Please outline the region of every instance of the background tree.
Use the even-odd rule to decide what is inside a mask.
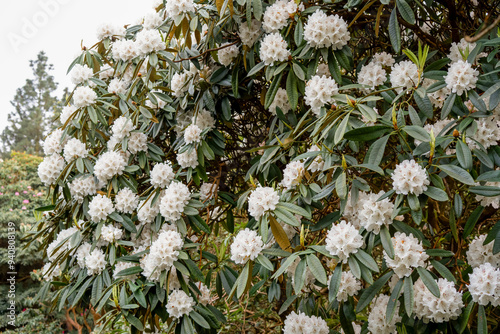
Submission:
[[[2,152],[4,157],[8,157],[10,151],[18,151],[38,155],[43,155],[41,143],[46,133],[48,125],[47,121],[52,115],[57,114],[59,100],[55,95],[57,84],[50,72],[53,68],[53,65],[48,63],[48,58],[42,50],[35,60],[30,60],[30,65],[33,74],[33,78],[27,80],[23,87],[17,89],[15,96],[11,103],[14,109],[8,116],[9,125],[5,128],[0,137],[3,145]]]

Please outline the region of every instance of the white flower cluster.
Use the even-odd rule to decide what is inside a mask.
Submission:
[[[147,139],[148,141],[147,135],[141,132],[132,132],[128,140],[128,150],[131,154],[135,154],[142,151],[147,151],[148,147],[147,146]]]
[[[393,187],[397,194],[402,194],[407,195],[410,193],[414,194],[418,196],[428,189],[426,188],[430,183],[427,177],[425,169],[423,168],[413,160],[405,160],[397,165],[391,177],[393,181]]]
[[[74,106],[64,106],[62,110],[59,118],[62,125],[66,124],[66,123],[75,112],[76,112],[77,108]],[[47,154],[46,152],[45,154]]]
[[[62,246],[59,245],[66,239],[69,238],[76,233],[79,233],[79,231],[76,227],[72,227],[67,229],[60,231],[54,241],[49,244],[47,248],[47,255],[50,262],[52,262],[57,259],[57,257],[65,251],[71,248],[70,245],[70,239],[66,240]],[[56,250],[54,249],[59,248]]]
[[[167,0],[165,6],[165,10],[168,16],[175,18],[175,17],[185,13],[192,12],[196,11],[195,10],[195,5],[193,1],[194,0]]]
[[[95,91],[91,88],[86,86],[79,86],[74,92],[73,96],[73,100],[75,107],[80,108],[89,106],[93,104],[94,104],[97,99],[97,95]]]
[[[38,175],[41,181],[44,185],[49,186],[53,184],[57,179],[60,175],[65,166],[64,159],[60,156],[56,154],[51,154],[53,155],[46,156],[43,160],[38,167]]]
[[[437,323],[447,322],[458,318],[462,312],[464,305],[462,301],[462,294],[456,290],[454,283],[442,278],[437,281],[440,293],[440,297],[439,298],[433,295],[427,288],[420,278],[414,283],[414,312],[416,317],[423,320],[426,323],[430,321]]]
[[[44,153],[46,156],[54,154],[58,154],[62,152],[64,146],[65,140],[62,139],[63,131],[60,129],[55,129],[51,134],[47,136],[43,143],[43,147]]]
[[[69,163],[74,160],[79,158],[83,158],[87,157],[88,153],[88,151],[85,144],[76,138],[70,138],[64,147],[64,157],[67,163]]]
[[[303,313],[299,312],[298,314],[293,311],[287,316],[284,322],[284,326],[283,331],[286,334],[329,334],[329,329],[326,321],[319,317],[313,316],[310,317]]]
[[[203,130],[207,129],[207,128],[211,130],[215,127],[215,120],[210,113],[210,112],[205,109],[203,109],[191,118],[192,122],[192,123],[199,127],[199,128]]]
[[[194,306],[195,306],[195,302],[193,298],[185,293],[183,290],[174,290],[168,297],[168,302],[166,306],[167,311],[170,316],[178,319],[185,315],[187,315],[192,311]]]
[[[338,256],[340,261],[347,264],[348,258],[352,254],[357,253],[359,248],[363,246],[363,238],[357,229],[351,224],[343,220],[338,224],[334,224],[328,232],[325,242],[326,242],[326,249],[330,254],[334,256]]]
[[[125,29],[121,27],[112,24],[106,23],[102,23],[104,24],[99,25],[97,29],[97,36],[98,40],[102,40],[109,37],[116,36],[120,36],[125,34]]]
[[[127,213],[131,214],[137,207],[139,202],[139,197],[129,188],[127,187],[122,189],[116,194],[115,199],[115,208],[117,212]]]
[[[292,0],[289,1],[285,0],[278,0],[272,5],[266,8],[263,18],[263,26],[264,30],[268,33],[277,31],[285,27],[291,14],[295,13],[298,8],[296,3]]]
[[[95,275],[99,275],[105,269],[106,265],[106,261],[104,252],[101,250],[96,248],[87,255],[85,257],[85,266],[87,269],[87,274],[90,276]]]
[[[396,324],[401,321],[402,318],[399,314],[399,308],[400,304],[398,300],[397,302],[396,310],[392,319],[388,323],[386,316],[387,305],[389,301],[390,297],[386,295],[379,295],[372,303],[373,306],[368,317],[368,329],[371,333],[384,334],[396,334],[397,332]]]
[[[487,235],[479,235],[470,243],[468,251],[466,252],[467,260],[468,264],[473,267],[477,267],[485,263],[489,263],[495,267],[500,267],[500,253],[493,254],[493,248],[494,242],[491,242],[485,245],[483,244],[485,240]]]
[[[500,127],[497,122],[498,116],[494,115],[476,120],[477,130],[468,138],[466,138],[466,142],[471,149],[475,149],[479,148],[478,142],[486,149],[492,146],[495,146],[500,138]]]
[[[417,65],[416,66],[412,61],[407,60],[393,65],[391,70],[390,77],[391,85],[394,87],[398,87],[396,90],[400,93],[404,88],[408,88],[415,87],[419,82],[419,73]]]
[[[156,188],[166,188],[174,178],[175,174],[171,165],[167,162],[163,163],[159,163],[154,166],[151,172],[151,184]]]
[[[123,230],[112,225],[104,225],[101,230],[101,235],[102,239],[108,243],[111,243],[121,239],[123,235]]]
[[[324,166],[324,161],[321,156],[322,155],[317,155],[308,167],[307,169],[312,172],[322,171]],[[309,152],[316,152],[320,151],[320,149],[317,145],[313,145],[306,151]]]
[[[476,268],[474,268],[472,273],[469,276],[470,284],[468,288],[474,302],[476,302],[480,305],[487,306],[490,302],[495,307],[500,306],[500,269],[494,267],[489,263],[485,263]]]
[[[396,232],[394,236],[391,240],[393,245],[395,255],[393,259],[390,258],[384,250],[384,258],[388,267],[392,269],[399,278],[408,277],[412,272],[414,268],[425,266],[425,261],[430,257],[426,254],[420,241],[412,235],[407,235],[404,233]]]
[[[274,99],[269,108],[269,110],[271,114],[276,115],[276,108],[279,108],[282,112],[283,114],[287,114],[291,109],[288,99],[288,96],[286,90],[282,88],[278,88],[277,92]]]
[[[154,11],[150,11],[144,16],[143,27],[146,29],[152,29],[157,28],[161,26],[164,20],[162,15],[158,12]]]
[[[89,206],[88,214],[90,215],[92,221],[98,223],[106,219],[108,215],[112,213],[114,210],[113,204],[111,199],[103,195],[99,194],[94,196],[92,200],[90,201]]]
[[[127,165],[127,162],[123,156],[119,152],[110,151],[102,154],[97,160],[94,167],[94,172],[98,179],[102,182],[107,182],[116,175],[121,175]]]
[[[171,88],[175,97],[183,97],[188,90],[189,86],[188,82],[191,77],[190,73],[187,72],[179,73],[176,72],[172,77],[171,82]]]
[[[159,234],[157,239],[151,244],[150,252],[140,260],[140,265],[144,270],[142,274],[148,279],[152,281],[158,281],[163,270],[169,270],[178,258],[179,252],[182,248],[184,244],[181,234],[172,230],[166,230],[168,231],[163,231]]]
[[[240,231],[236,236],[231,246],[231,259],[237,264],[245,264],[249,260],[253,260],[258,257],[263,248],[263,244],[262,237],[258,235],[256,231],[246,228]]]
[[[115,267],[113,271],[113,276],[112,274],[113,279],[118,279],[133,280],[137,278],[137,274],[128,275],[124,276],[118,276],[119,273],[124,270],[136,266],[136,264],[132,262],[121,262],[121,261],[115,263]]]
[[[382,191],[377,194],[375,193],[368,193],[360,192],[358,195],[358,199],[353,206],[350,196],[348,199],[344,214],[354,226],[359,226],[365,228],[368,232],[372,232],[379,235],[380,229],[383,225],[387,226],[392,224],[392,213],[394,209],[394,205],[388,198],[378,201],[378,199],[385,193]]]
[[[51,268],[53,264],[51,262],[47,262],[43,267],[41,270],[41,273],[44,280],[49,282],[54,280],[53,279],[61,275],[61,272],[59,264],[54,265],[53,268]]]
[[[347,301],[349,296],[353,296],[357,294],[362,287],[360,281],[349,271],[345,272],[342,272],[340,286],[336,297],[338,301]],[[330,282],[333,276],[330,276],[328,280],[328,286],[330,286]]]
[[[138,54],[141,56],[145,56],[153,52],[164,50],[166,47],[166,43],[163,41],[161,33],[157,30],[153,29],[149,30],[145,29],[147,30],[143,30],[136,34],[136,41]]]
[[[291,189],[300,183],[303,176],[305,172],[304,164],[299,161],[292,161],[286,165],[286,167],[283,173],[283,179],[280,184],[287,189]]]
[[[93,176],[86,176],[82,177],[78,177],[73,180],[69,185],[70,193],[73,200],[81,203],[85,197],[91,195],[95,195],[97,190],[97,186],[95,180]]]
[[[180,182],[172,182],[164,192],[163,196],[160,202],[160,213],[166,220],[171,222],[175,222],[180,219],[185,207],[188,203],[190,199],[191,194],[187,186]]]
[[[121,60],[126,62],[138,56],[139,52],[137,43],[132,40],[119,40],[114,43],[112,49],[112,55],[115,60]]]
[[[276,206],[279,202],[279,195],[274,189],[270,187],[266,187],[258,186],[250,195],[248,199],[248,209],[250,214],[257,220],[266,212],[275,210]]]
[[[243,45],[250,47],[252,47],[258,39],[261,33],[261,22],[257,20],[253,19],[252,20],[250,24],[250,25],[246,22],[240,24],[239,31],[238,33],[240,38]]]
[[[445,81],[447,85],[447,88],[458,95],[462,95],[463,93],[476,87],[476,83],[480,72],[472,68],[472,65],[465,61],[459,60],[459,61],[452,63],[445,78]]]
[[[200,200],[204,202],[213,198],[216,193],[217,193],[218,187],[217,185],[212,183],[208,183],[204,182],[200,187]]]
[[[116,94],[125,94],[127,91],[129,84],[129,82],[122,79],[116,78],[114,78],[109,82],[107,90],[109,93]]]
[[[450,52],[447,56],[452,62],[453,63],[460,61],[464,61],[468,57],[469,53],[473,51],[476,46],[476,43],[471,43],[467,42],[464,38],[462,38],[459,43],[454,42],[452,43],[450,48]]]
[[[395,61],[392,55],[386,52],[380,52],[382,53],[377,53],[373,55],[373,57],[372,62],[378,64],[383,65],[381,66],[391,67],[394,65]]]
[[[342,18],[337,15],[327,15],[319,9],[308,18],[308,21],[304,27],[304,38],[308,43],[310,45],[315,48],[327,48],[332,47],[333,50],[341,49],[350,39],[350,34],[347,28],[347,24]]]
[[[193,150],[188,150],[184,152],[177,155],[177,160],[179,164],[182,168],[196,168],[199,164],[197,152],[195,149],[191,149]]]
[[[130,135],[131,131],[132,131],[136,128],[135,127],[132,121],[128,118],[124,116],[121,116],[114,120],[113,124],[111,127],[111,132],[113,137],[120,141],[126,137]]]
[[[333,104],[334,100],[333,95],[336,95],[338,92],[338,87],[334,79],[324,76],[319,76],[315,75],[308,81],[305,90],[305,95],[304,99],[306,104],[310,106],[314,114],[319,115],[322,107],[326,104]]]
[[[73,84],[77,85],[88,80],[93,77],[93,70],[86,65],[75,64],[72,69],[70,73],[71,80]]]
[[[85,263],[86,256],[88,256],[92,247],[91,243],[85,242],[79,246],[74,255],[76,258],[78,266],[83,269],[86,266]]]
[[[233,44],[234,45],[229,45],[233,43],[225,43],[220,46],[221,48],[218,52],[218,57],[219,63],[220,63],[224,66],[229,66],[233,60],[233,59],[237,57],[239,53],[239,49],[237,45]]]
[[[201,135],[202,129],[195,124],[191,124],[185,129],[184,136],[184,140],[186,144],[188,144],[197,143],[201,141]]]
[[[151,196],[148,200],[144,201],[140,201],[138,205],[137,212],[139,222],[147,224],[151,223],[159,213],[160,211],[160,201],[156,201],[153,206],[152,203],[154,196]]]
[[[360,84],[369,86],[372,91],[378,86],[383,84],[386,80],[387,75],[385,71],[379,63],[372,62],[367,65],[362,66],[360,71],[358,75],[358,83]]]
[[[265,65],[272,65],[276,62],[281,62],[286,61],[291,54],[289,50],[287,49],[288,45],[286,41],[282,37],[279,33],[272,33],[265,36],[262,41],[260,51],[260,56]]]
[[[199,290],[200,290],[201,294],[197,296],[198,302],[203,305],[207,305],[208,304],[212,301],[211,296],[211,292],[209,288],[203,283],[199,282],[197,282],[196,285]]]
[[[500,196],[493,196],[489,197],[478,195],[476,195],[476,200],[481,202],[481,205],[486,207],[490,205],[491,206],[495,209],[499,209],[500,207]],[[500,187],[500,182],[486,182],[484,186]]]

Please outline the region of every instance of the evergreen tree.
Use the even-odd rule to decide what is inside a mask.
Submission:
[[[48,120],[52,115],[58,113],[54,110],[59,108],[58,103],[58,98],[54,95],[57,85],[53,77],[49,72],[53,69],[53,65],[48,63],[48,58],[42,50],[37,56],[36,60],[31,60],[30,64],[33,74],[33,78],[27,80],[23,87],[17,89],[15,96],[11,103],[14,109],[8,116],[9,125],[4,130],[0,136],[3,146],[2,151],[3,156],[9,156],[9,151],[19,151],[39,155],[43,155],[42,143],[48,127]]]

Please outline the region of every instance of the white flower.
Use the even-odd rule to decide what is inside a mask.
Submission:
[[[304,284],[302,290],[297,292],[298,296],[304,293],[305,292],[310,292],[314,290],[319,290],[317,286],[314,284],[316,280],[316,279],[309,267],[307,267],[304,278]],[[286,270],[287,276],[292,278],[291,279],[292,286],[294,286],[296,277],[295,278],[296,269],[299,264],[302,260],[299,256],[294,261]]]
[[[60,116],[60,121],[62,125],[66,124],[66,123],[75,112],[76,112],[77,108],[74,106],[65,106],[62,110]],[[46,152],[45,154],[47,154]]]
[[[240,231],[236,236],[231,246],[231,259],[237,264],[245,264],[247,261],[256,259],[262,250],[264,245],[261,236],[257,235],[257,232],[246,228]]]
[[[154,93],[164,93],[160,90],[152,90],[151,92],[156,98],[156,102],[152,102],[154,101],[148,99],[146,102],[146,105],[151,108],[154,109],[163,109],[166,105],[167,103]]]
[[[195,124],[191,124],[185,129],[184,136],[184,140],[186,144],[196,143],[200,142],[201,138],[201,134],[202,130],[196,125]]]
[[[204,182],[200,187],[200,200],[204,202],[213,198],[216,193],[218,188],[217,184],[210,183]]]
[[[49,261],[53,262],[64,252],[71,248],[70,241],[71,237],[75,234],[80,232],[75,226],[70,228],[66,229],[59,232],[54,241],[51,242],[47,247],[47,254]]]
[[[386,295],[379,295],[372,303],[373,306],[368,317],[368,329],[371,333],[382,334],[396,334],[397,332],[396,323],[400,322],[402,318],[399,314],[399,308],[400,304],[398,300],[396,303],[396,310],[393,317],[390,322],[387,322],[386,315],[387,305],[389,301],[390,297]]]
[[[159,163],[154,166],[151,172],[151,184],[156,188],[166,188],[174,178],[175,174],[169,162],[165,163]]]
[[[272,5],[266,8],[263,18],[263,26],[264,30],[268,33],[277,31],[286,26],[291,14],[295,13],[297,10],[297,4],[292,0],[289,1],[285,0],[278,0]]]
[[[372,62],[383,66],[392,67],[395,62],[395,61],[392,55],[386,52],[380,52],[382,53],[377,53],[373,55],[373,57]]]
[[[112,49],[112,55],[115,60],[121,60],[126,62],[138,56],[139,52],[138,45],[132,40],[119,40],[114,43]]]
[[[73,99],[75,107],[78,108],[86,107],[91,105],[96,102],[97,96],[97,95],[94,90],[89,87],[85,86],[81,86],[77,88],[76,89],[73,95]]]
[[[87,269],[87,274],[90,276],[94,275],[98,275],[105,269],[106,265],[105,255],[102,250],[98,249],[95,249],[89,253],[85,258],[85,265]]]
[[[274,115],[276,115],[276,109],[277,107],[281,110],[283,114],[287,114],[291,109],[288,99],[287,93],[285,89],[281,88],[278,88],[277,92],[274,99],[269,108],[269,111]]]
[[[48,135],[43,143],[43,146],[44,154],[48,156],[52,154],[61,153],[66,140],[62,140],[63,131],[60,129],[56,129],[49,135]]]
[[[479,148],[478,142],[486,149],[492,146],[496,146],[498,141],[500,138],[500,128],[498,122],[497,124],[498,116],[494,115],[476,120],[477,128],[475,132],[466,139],[467,144],[471,149],[475,149]]]
[[[192,311],[194,306],[195,306],[195,302],[193,298],[185,293],[183,290],[174,290],[168,297],[168,302],[166,306],[167,311],[170,316],[178,319],[185,315],[187,315]]]
[[[64,157],[67,163],[69,163],[74,160],[78,158],[83,158],[87,157],[88,153],[88,151],[85,144],[76,138],[71,138],[66,144],[64,148]]]
[[[89,242],[84,242],[79,246],[74,255],[75,258],[76,256],[77,263],[80,268],[85,268],[85,260],[86,258],[90,253],[92,246]]]
[[[338,87],[335,81],[331,78],[324,76],[319,76],[315,75],[308,81],[305,90],[305,97],[304,99],[307,105],[309,105],[314,114],[319,115],[322,107],[326,104],[333,104],[334,100],[333,95],[338,94]]]
[[[199,165],[197,151],[194,149],[181,153],[177,154],[177,160],[179,164],[182,168],[195,168]]]
[[[362,327],[359,325],[353,322],[352,325],[354,330],[354,334],[361,334]],[[340,331],[341,334],[345,334],[345,333],[342,328]]]
[[[312,172],[322,171],[324,166],[324,161],[321,156],[322,155],[317,155],[308,167],[307,169]],[[317,145],[313,145],[306,151],[309,152],[316,152],[320,151],[320,149]]]
[[[350,271],[345,271],[347,272],[342,272],[340,286],[336,297],[338,301],[347,301],[349,296],[353,296],[357,294],[360,289],[362,288],[361,283]],[[328,280],[327,286],[329,287],[332,276],[330,276]]]
[[[448,281],[445,279],[441,278],[436,282],[439,288],[440,294],[439,298],[433,295],[427,288],[420,277],[414,284],[414,310],[415,316],[419,319],[423,319],[424,323],[428,323],[430,321],[437,323],[447,322],[458,318],[462,312],[464,305],[462,301],[462,293],[457,291],[453,282]]]
[[[45,157],[38,167],[38,175],[43,184],[48,186],[53,184],[59,176],[63,169],[64,169],[65,165],[64,159],[58,155],[54,154]]]
[[[233,59],[237,57],[239,53],[239,49],[238,46],[234,45],[229,45],[232,43],[225,43],[221,45],[221,48],[222,49],[218,50],[218,57],[219,63],[220,63],[224,66],[228,66],[232,63]]]
[[[157,28],[162,25],[163,21],[164,21],[162,15],[159,13],[153,10],[153,11],[148,12],[144,17],[143,27],[146,29],[152,29]]]
[[[103,23],[98,27],[97,32],[97,37],[100,41],[108,37],[116,36],[116,35],[120,36],[125,34],[125,29],[121,27],[117,26],[107,23]]]
[[[359,205],[358,208],[357,213],[360,224],[363,227],[368,231],[376,234],[380,233],[380,229],[383,225],[387,226],[392,224],[392,213],[394,209],[394,204],[390,202],[389,198],[386,198],[380,201],[377,200],[385,193],[381,190],[378,194],[374,193],[370,193],[365,196],[360,196],[358,200]]]
[[[327,63],[320,63],[317,68],[316,71],[316,75],[321,77],[322,76],[331,77],[331,75],[329,67]]]
[[[171,17],[175,18],[175,17],[184,13],[193,12],[195,11],[195,5],[193,1],[194,0],[167,0],[165,6],[165,10],[168,16]]]
[[[427,94],[431,102],[434,106],[438,108],[442,108],[446,99],[448,95],[450,95],[451,91],[448,87],[444,87],[434,92],[430,93]],[[424,88],[428,88],[431,85],[437,81],[435,80],[425,78],[422,85]],[[433,133],[437,135],[437,131]]]
[[[129,188],[127,187],[122,189],[116,194],[115,199],[115,208],[117,212],[127,213],[131,214],[137,207],[139,202],[139,197]]]
[[[427,177],[425,169],[423,168],[413,160],[405,160],[397,165],[391,177],[393,181],[393,187],[397,194],[402,194],[407,195],[410,193],[414,194],[418,196],[428,189],[426,188],[430,183]]]
[[[151,244],[150,251],[139,263],[144,270],[142,274],[151,281],[158,281],[162,271],[170,269],[178,258],[179,252],[182,248],[184,244],[182,237],[178,232],[171,230],[163,231],[159,234],[157,239]]]
[[[310,45],[315,48],[332,47],[333,50],[341,49],[350,39],[350,34],[347,28],[346,22],[338,15],[327,15],[319,9],[309,17],[307,22],[304,27],[304,38],[308,43]]]
[[[180,182],[172,182],[165,191],[163,196],[160,202],[160,212],[163,217],[168,221],[173,223],[180,219],[185,207],[188,203],[191,195],[189,190],[187,186]]]
[[[124,276],[117,276],[119,275],[117,274],[126,269],[128,269],[136,266],[136,263],[130,262],[121,262],[121,261],[115,263],[115,267],[113,271],[113,276],[112,274],[113,279],[120,279],[133,280],[137,278],[137,274],[135,274]]]
[[[210,303],[211,301],[211,294],[210,290],[205,284],[201,282],[197,282],[196,285],[199,290],[200,290],[201,294],[197,296],[199,304],[206,305]]]
[[[453,63],[466,60],[466,59],[470,52],[472,52],[476,46],[476,43],[471,43],[467,42],[464,38],[462,38],[459,43],[454,42],[452,43],[450,48],[450,52],[447,56],[452,62]]]
[[[274,62],[279,62],[286,61],[291,54],[287,48],[288,46],[286,41],[282,37],[279,33],[272,33],[265,36],[262,41],[260,51],[260,56],[265,65],[274,65]]]
[[[183,97],[187,91],[188,91],[189,87],[188,81],[191,77],[189,73],[184,72],[182,73],[176,73],[172,76],[171,83],[171,88],[175,97]]]
[[[104,225],[101,230],[101,236],[103,240],[109,243],[116,241],[121,239],[123,235],[123,230],[112,225]]]
[[[466,252],[468,264],[473,267],[477,267],[485,263],[489,263],[495,267],[500,267],[500,253],[493,254],[493,247],[494,243],[493,241],[485,245],[483,244],[485,240],[487,235],[479,235],[471,242],[469,246],[469,250]]]
[[[115,69],[109,66],[110,65],[106,65],[102,67],[99,73],[99,79],[104,80],[108,79],[113,77]]]
[[[119,141],[120,141],[131,134],[129,133],[135,129],[135,127],[130,119],[124,116],[121,116],[114,120],[112,127],[111,126],[111,131],[114,137]]]
[[[250,26],[249,26],[248,22],[241,23],[239,27],[239,31],[238,33],[240,37],[242,44],[251,47],[253,46],[259,37],[261,33],[261,25],[260,21],[253,19],[252,20]]]
[[[287,316],[284,322],[284,326],[283,330],[284,334],[329,334],[329,329],[326,321],[321,318],[314,316],[310,317],[303,313],[299,312],[298,314],[293,311]]]
[[[137,208],[138,218],[138,220],[142,223],[148,224],[153,222],[153,221],[159,213],[160,211],[160,201],[156,201],[155,205],[151,205],[154,196],[150,196],[150,198],[146,201],[140,201]]]
[[[72,199],[81,203],[86,196],[92,195],[96,194],[97,188],[95,181],[93,176],[86,176],[82,177],[75,178],[70,184],[69,182],[69,187]]]
[[[88,214],[90,215],[92,221],[98,223],[106,219],[108,215],[112,213],[114,210],[113,204],[111,199],[103,195],[98,194],[90,201],[89,206]]]
[[[362,66],[360,71],[358,75],[358,83],[360,84],[369,86],[373,90],[378,86],[383,84],[386,80],[386,72],[381,65],[373,62],[372,62],[367,65]]]
[[[478,267],[473,269],[473,272],[469,276],[470,284],[468,288],[474,302],[476,302],[480,305],[487,306],[490,302],[495,307],[500,306],[500,269],[494,267],[489,263],[485,263]]]
[[[41,273],[44,280],[49,282],[51,281],[55,278],[61,275],[61,272],[59,264],[55,264],[54,266],[52,262],[47,262],[43,267],[41,270]]]
[[[425,130],[430,134],[432,129],[432,131],[435,137],[441,136],[445,136],[450,129],[449,127],[446,132],[441,133],[446,126],[450,123],[450,119],[445,119],[443,120],[439,120],[437,121],[433,124],[427,124],[424,126],[424,130]],[[421,141],[415,139],[415,146],[421,145]]]
[[[407,60],[393,65],[391,70],[390,77],[390,81],[392,86],[397,88],[398,93],[402,91],[403,88],[408,88],[415,87],[419,82],[419,74],[417,64],[416,66],[412,61]]]
[[[357,253],[359,248],[363,246],[363,238],[356,227],[355,227],[350,223],[345,222],[347,221],[342,220],[339,224],[335,224],[328,232],[325,242],[326,242],[326,249],[330,254],[334,256],[338,256],[340,261],[347,264],[348,258],[351,254]]]
[[[154,29],[149,30],[145,29],[136,34],[136,38],[137,50],[140,55],[145,56],[153,52],[162,51],[160,50],[165,50],[167,44],[163,41],[161,33],[158,30]]]
[[[391,240],[394,248],[394,259],[392,259],[384,252],[384,258],[389,268],[393,269],[396,275],[401,278],[410,276],[414,268],[425,266],[425,261],[430,257],[426,254],[420,241],[411,234],[407,236],[405,233],[396,232],[394,236]]]
[[[257,220],[266,212],[275,210],[276,206],[279,202],[279,195],[274,189],[270,187],[265,187],[259,186],[254,190],[253,190],[248,199],[248,209],[250,214]]]
[[[209,129],[213,129],[215,126],[215,120],[212,116],[209,111],[203,109],[200,111],[192,117],[192,123],[199,127],[202,131],[208,128]]]
[[[127,91],[129,83],[128,82],[118,78],[114,78],[109,82],[108,87],[108,92],[114,94],[125,94]]]
[[[98,179],[102,182],[106,182],[116,175],[121,175],[123,172],[127,164],[127,162],[123,156],[119,152],[110,151],[102,154],[97,160],[94,168],[94,172]]]
[[[76,85],[88,80],[93,77],[93,70],[86,65],[83,65],[78,64],[74,65],[70,73],[72,83]]]
[[[452,63],[445,78],[445,81],[447,85],[447,88],[458,95],[462,95],[463,93],[476,87],[476,83],[478,79],[479,73],[478,71],[472,68],[472,65],[465,61],[459,60],[458,62]]]
[[[147,143],[147,139],[148,141],[147,135],[141,132],[132,132],[128,140],[128,147],[127,145],[128,150],[131,154],[135,154],[142,151],[146,151],[148,150]]]
[[[283,173],[283,179],[280,184],[287,189],[290,189],[299,184],[305,172],[304,164],[299,161],[293,161],[287,164],[285,169]]]

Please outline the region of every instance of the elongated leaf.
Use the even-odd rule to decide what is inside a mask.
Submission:
[[[438,168],[439,168],[451,177],[465,184],[470,185],[475,185],[475,183],[471,175],[465,170],[457,166],[453,165],[439,165]]]
[[[477,333],[480,334],[488,334],[487,320],[485,311],[485,307],[482,305],[478,305],[478,329]]]
[[[309,212],[302,208],[294,204],[285,202],[281,202],[276,206],[278,207],[291,212],[302,216],[306,218],[311,218],[311,216]]]
[[[380,232],[380,237],[382,245],[384,250],[391,259],[393,259],[395,255],[393,246],[389,230],[385,225],[381,227]]]
[[[375,141],[370,147],[370,153],[368,157],[368,164],[379,165],[380,165],[381,162],[383,158],[385,152],[385,148],[387,144],[388,140],[390,136],[388,135],[387,135]]]
[[[271,230],[274,237],[279,246],[284,250],[290,250],[291,246],[290,247],[290,242],[285,232],[282,227],[276,220],[272,215],[269,216],[270,220]]]
[[[413,310],[414,301],[413,282],[411,276],[404,278],[404,303],[406,312],[409,318],[410,317],[411,317]]]
[[[458,139],[456,148],[457,158],[461,166],[466,169],[471,169],[472,167],[472,154],[468,146],[460,140],[459,141]]]
[[[474,187],[470,187],[469,190],[472,193],[487,197],[493,197],[500,196],[500,187],[490,186],[476,186]]]
[[[429,142],[430,140],[430,136],[428,132],[424,129],[423,128],[418,126],[411,125],[403,128],[403,132],[404,131],[409,135],[414,138],[422,142]]]
[[[424,190],[424,194],[433,199],[437,201],[448,201],[449,199],[447,193],[443,190],[436,187],[430,186],[429,186],[425,192]]]
[[[359,262],[360,262],[369,269],[375,272],[379,272],[379,269],[377,264],[371,255],[370,255],[361,249],[359,249],[358,252],[354,253],[354,255]]]
[[[190,312],[189,315],[197,324],[204,328],[209,329],[210,329],[210,325],[209,324],[202,315],[201,315],[194,310]]]
[[[251,273],[249,269],[250,267],[250,261],[248,261],[244,268],[238,277],[238,278],[235,283],[237,287],[237,298],[239,298],[242,296],[246,289],[248,280],[251,279]]]
[[[392,291],[390,298],[387,305],[386,311],[386,315],[387,323],[390,323],[395,313],[397,304],[398,304],[398,300],[401,290],[403,286],[404,279],[400,278],[399,280]]]
[[[411,24],[415,24],[415,16],[413,11],[409,4],[404,0],[398,0],[396,1],[398,10],[404,20]]]
[[[435,260],[431,260],[431,263],[438,273],[449,281],[456,283],[456,280],[454,276],[445,265],[444,265],[440,262]]]
[[[397,11],[393,8],[389,21],[389,35],[392,46],[395,52],[398,53],[401,51],[401,36],[399,24],[397,20]]]
[[[311,254],[306,256],[307,264],[313,274],[317,280],[323,284],[327,284],[327,279],[326,272],[323,266],[319,260],[315,255]]]
[[[342,265],[340,262],[336,267],[330,281],[329,288],[329,296],[328,294],[329,302],[332,303],[337,297],[338,291],[340,287],[341,278],[342,272]]]
[[[334,140],[334,144],[336,145],[342,140],[346,130],[348,122],[349,122],[349,115],[346,115],[340,124],[335,133]]]
[[[356,307],[356,312],[358,313],[365,309],[370,303],[376,295],[393,275],[393,271],[390,271],[382,276],[370,286],[366,289],[364,291],[360,297],[358,303]]]
[[[430,292],[435,296],[439,298],[440,296],[440,291],[436,281],[435,281],[430,272],[422,267],[417,267],[417,270],[421,279]]]
[[[471,214],[468,219],[465,225],[463,233],[463,238],[467,238],[470,234],[474,228],[481,215],[484,210],[484,207],[480,206],[478,206]]]

